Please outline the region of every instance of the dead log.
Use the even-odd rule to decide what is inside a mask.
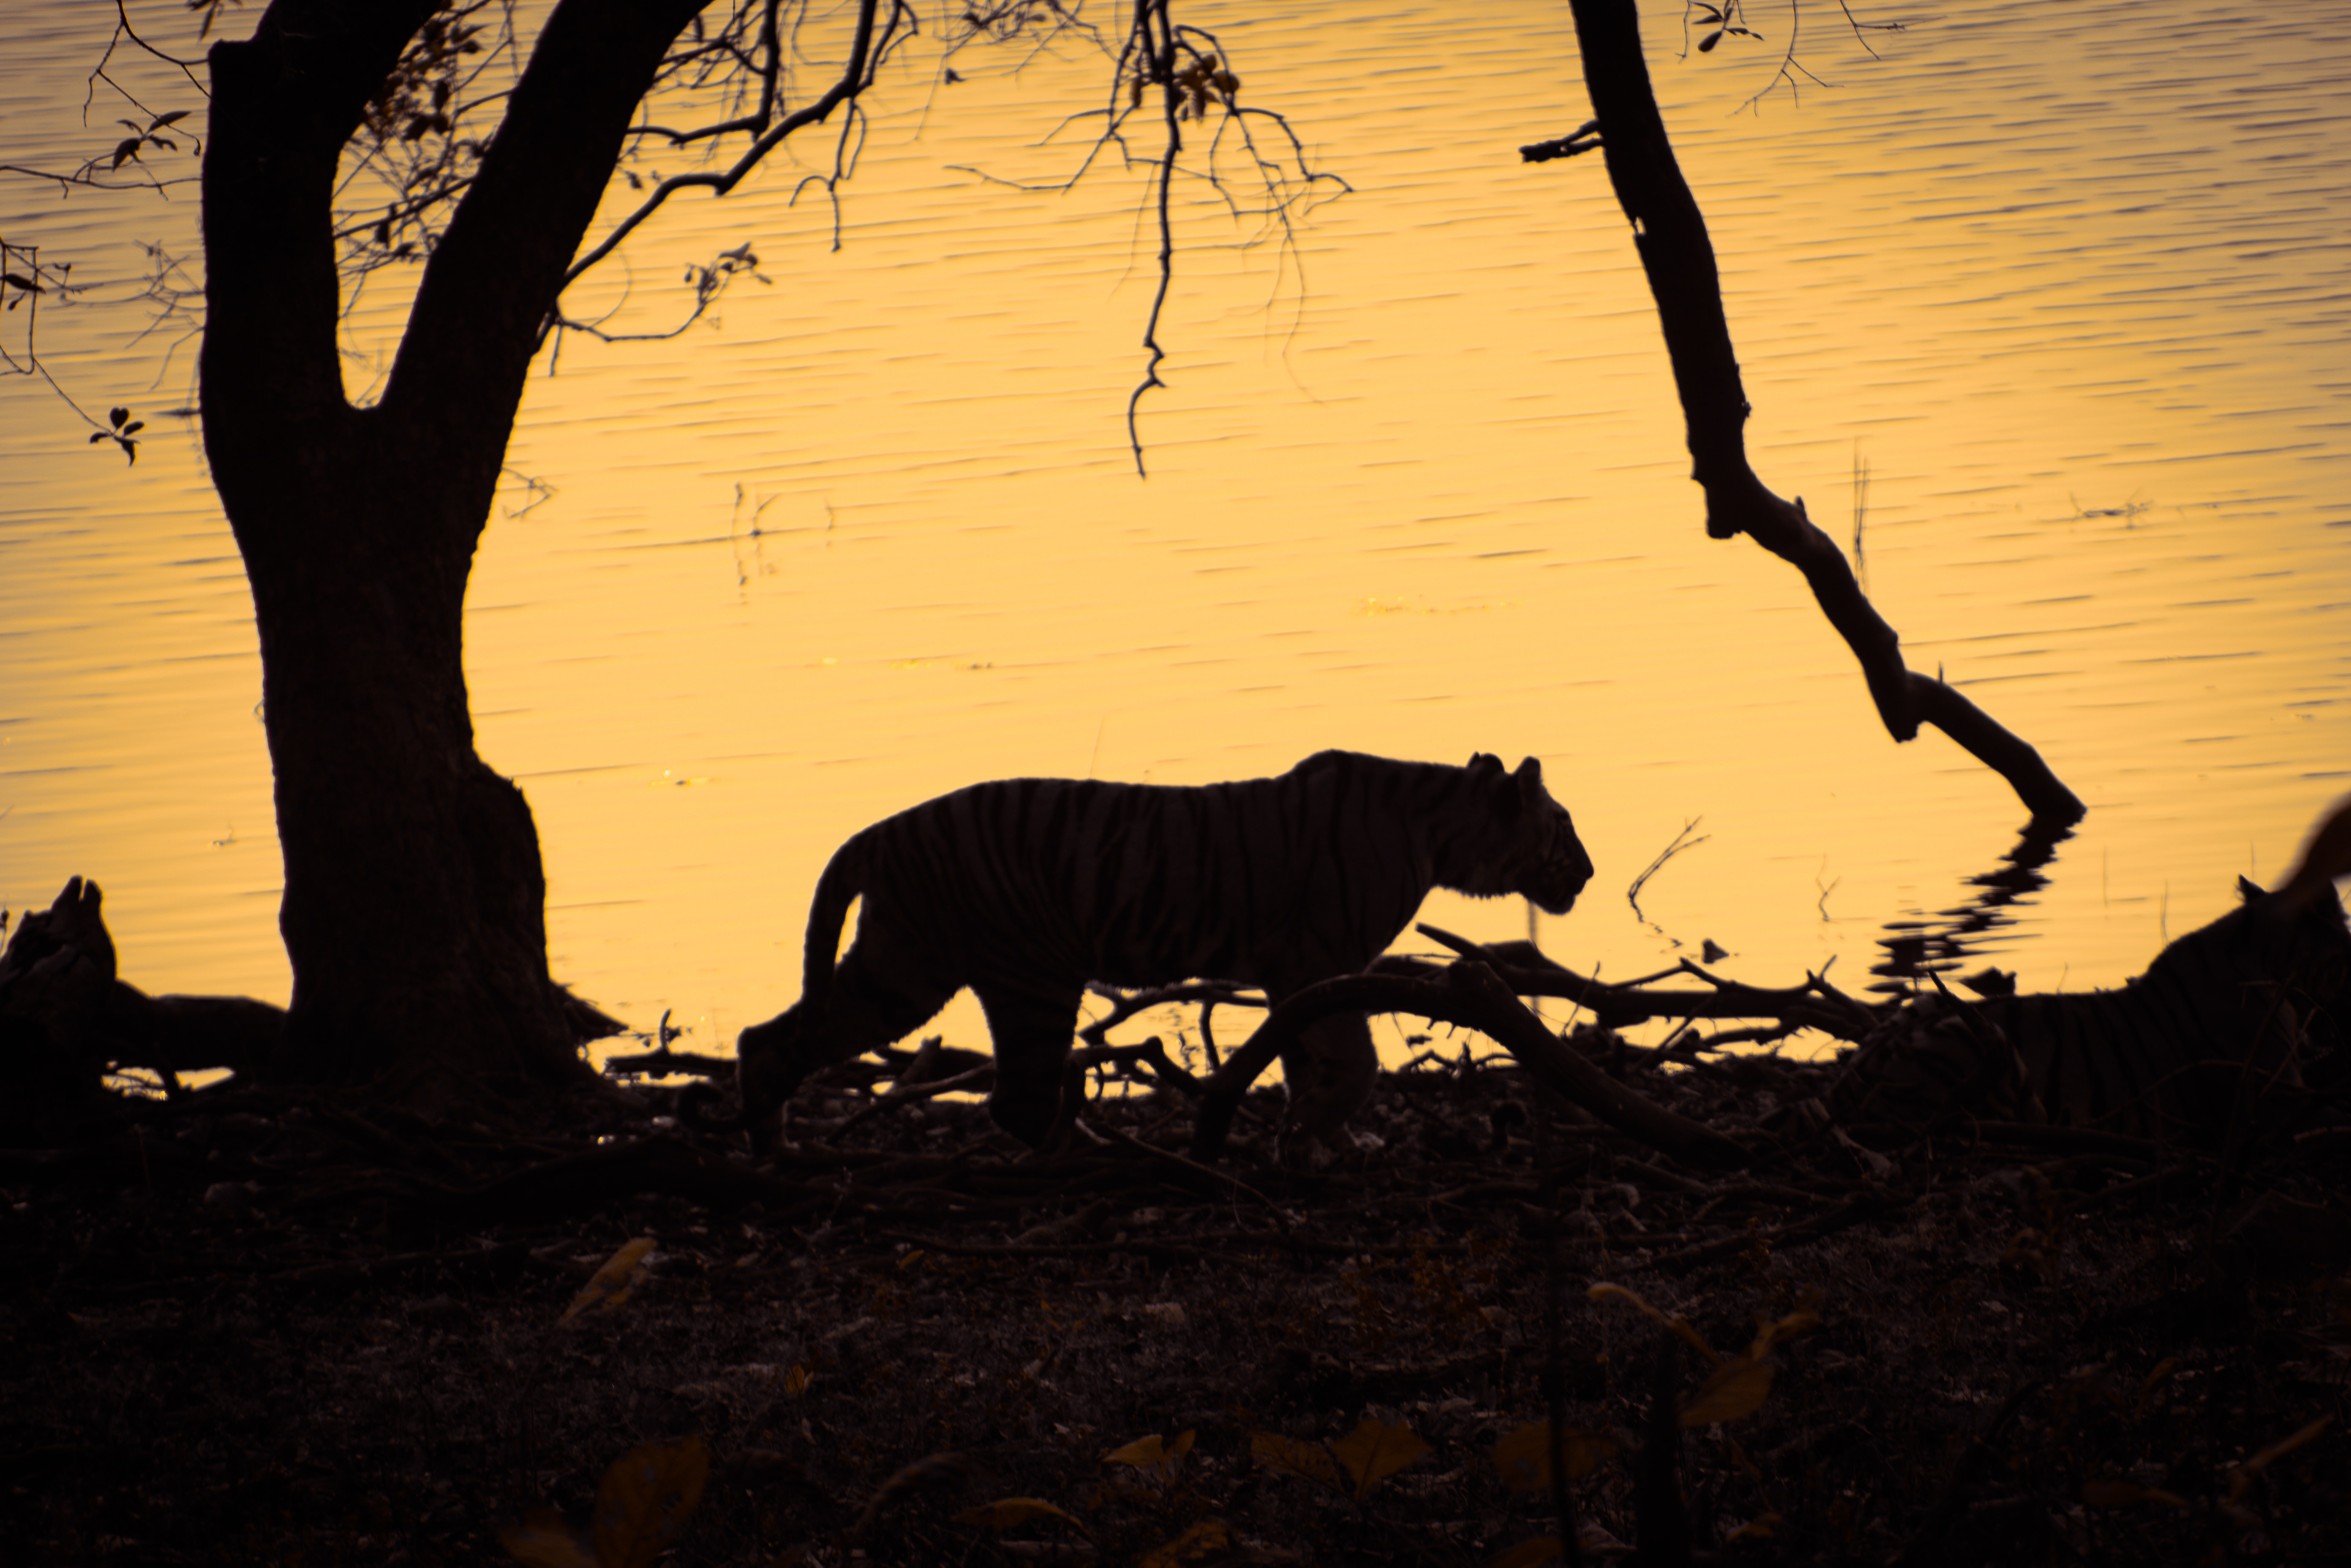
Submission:
[[[1304,988],[1279,1005],[1246,1044],[1207,1079],[1191,1153],[1196,1160],[1213,1160],[1220,1151],[1242,1096],[1276,1057],[1306,1026],[1332,1012],[1406,1013],[1471,1028],[1500,1043],[1541,1083],[1614,1128],[1684,1163],[1718,1168],[1743,1166],[1750,1156],[1741,1145],[1704,1125],[1664,1108],[1614,1080],[1558,1039],[1513,996],[1485,963],[1464,960],[1432,980],[1374,974],[1341,977]]]
[[[156,1072],[170,1093],[180,1093],[179,1073],[212,1070],[241,1071],[273,1050],[285,1030],[285,1010],[250,998],[182,995],[150,996],[119,977],[116,950],[101,916],[102,892],[96,883],[75,876],[47,911],[27,914],[0,956],[0,1080],[9,1090],[0,1114],[0,1144],[22,1147],[68,1145],[112,1124],[119,1103],[103,1084],[109,1071],[139,1067]]]
[[[170,994],[152,998],[118,978],[99,1021],[98,1049],[109,1065],[151,1069],[162,1077],[168,1089],[177,1090],[176,1074],[206,1071],[246,1071],[255,1061],[266,1061],[284,1035],[286,1009],[250,998]]]
[[[27,913],[0,955],[0,1145],[15,1147],[60,1146],[78,1142],[110,1123],[115,1107],[101,1085],[103,1063],[96,1049],[99,1023],[115,983],[115,951],[100,915],[101,889],[78,876],[70,879],[47,911]]]
[[[1461,956],[1486,963],[1516,997],[1558,997],[1591,1011],[1597,1025],[1613,1030],[1657,1019],[1770,1019],[1787,1029],[1808,1028],[1857,1043],[1884,1020],[1881,1012],[1841,992],[1820,976],[1809,976],[1803,986],[1777,988],[1758,988],[1720,978],[1686,958],[1662,973],[1608,984],[1571,971],[1523,939],[1481,946],[1422,922],[1416,929]],[[1374,961],[1372,972],[1430,977],[1441,974],[1445,966],[1413,957],[1386,956]],[[1654,988],[1653,981],[1687,976],[1710,987],[1707,991]]]

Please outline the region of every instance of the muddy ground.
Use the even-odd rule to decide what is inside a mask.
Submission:
[[[1681,1168],[1540,1092],[1513,1064],[1429,1058],[1384,1081],[1360,1124],[1380,1145],[1307,1173],[1272,1158],[1273,1097],[1254,1095],[1219,1165],[1185,1162],[1191,1105],[1148,1090],[1095,1102],[1076,1150],[1040,1160],[991,1131],[977,1103],[885,1097],[855,1083],[802,1100],[792,1145],[763,1162],[660,1087],[521,1120],[431,1124],[356,1100],[224,1087],[137,1106],[119,1134],[78,1150],[0,1155],[0,1560],[36,1564],[596,1563],[600,1487],[623,1455],[655,1468],[653,1504],[605,1491],[603,1560],[689,1563],[1531,1563],[1558,1528],[1540,1433],[1556,1396],[1583,1562],[2272,1563],[2350,1561],[2351,1138],[2314,1138],[2239,1164],[2043,1128],[1959,1127],[1905,1148],[1796,1133],[1782,1110],[1819,1092],[1819,1069],[1762,1057],[1664,1066],[1630,1051],[1609,1063],[1629,1083],[1765,1151],[1731,1174]],[[601,1264],[635,1238],[653,1240],[621,1301],[564,1316]]]

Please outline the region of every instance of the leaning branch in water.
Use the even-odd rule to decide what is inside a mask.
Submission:
[[[1635,0],[1572,0],[1584,70],[1611,183],[1627,218],[1657,309],[1685,416],[1694,478],[1706,491],[1708,536],[1726,539],[1742,531],[1802,572],[1821,609],[1859,660],[1883,725],[1897,742],[1914,739],[1920,723],[1932,724],[2008,781],[2037,821],[2071,823],[2086,810],[2032,748],[1948,685],[1907,669],[1896,631],[1872,608],[1839,548],[1810,520],[1802,502],[1776,497],[1752,472],[1743,447],[1743,426],[1750,412],[1724,311],[1715,258],[1701,214],[1676,160],[1654,97],[1642,51]]]

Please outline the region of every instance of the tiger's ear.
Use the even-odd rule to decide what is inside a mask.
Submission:
[[[1474,777],[1483,777],[1500,774],[1505,768],[1499,756],[1475,752],[1467,766],[1467,771]]]
[[[2237,883],[2237,891],[2241,902],[2249,904],[2267,895],[2267,892],[2246,876],[2241,874]]]
[[[2315,826],[2296,867],[2278,891],[2279,903],[2289,912],[2296,914],[2314,906],[2341,909],[2332,883],[2335,878],[2351,874],[2351,796],[2346,796]]]
[[[1531,755],[1523,758],[1515,775],[1522,788],[1541,789],[1542,782],[1540,759]]]

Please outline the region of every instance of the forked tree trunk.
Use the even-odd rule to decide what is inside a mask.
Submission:
[[[562,0],[549,20],[491,148],[431,258],[381,403],[355,409],[344,396],[336,337],[340,291],[330,205],[341,148],[435,0],[275,0],[249,40],[214,47],[212,120],[204,170],[208,315],[200,364],[205,449],[252,582],[264,668],[265,716],[287,876],[280,922],[296,978],[286,1042],[264,1076],[355,1082],[457,1068],[472,1079],[549,1083],[580,1075],[580,1009],[550,982],[545,957],[544,883],[534,826],[521,792],[475,755],[462,663],[463,594],[540,329],[664,52],[704,0]]]

